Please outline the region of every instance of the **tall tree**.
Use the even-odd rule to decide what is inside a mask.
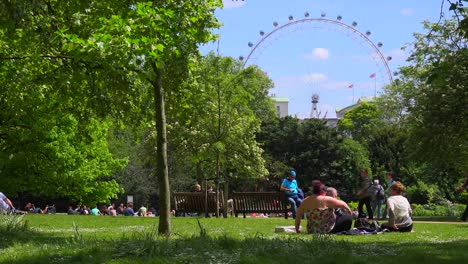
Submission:
[[[375,129],[382,123],[381,118],[381,112],[377,104],[373,103],[361,103],[356,107],[345,113],[344,117],[338,121],[338,129],[361,143],[366,144],[367,138],[372,132]]]
[[[274,109],[272,100],[268,95],[268,91],[273,85],[270,79],[257,67],[242,68],[242,62],[229,57],[220,57],[211,52],[199,61],[199,67],[192,72],[192,78],[197,81],[186,83],[169,101],[170,107],[185,109],[185,111],[174,112],[175,115],[169,115],[172,124],[169,132],[175,140],[171,140],[171,148],[185,160],[190,159],[195,169],[197,181],[202,181],[207,178],[220,180],[221,176],[225,179],[229,174],[243,177],[260,177],[266,174],[263,160],[261,156],[262,151],[255,140],[255,134],[259,129],[260,120],[270,117],[274,117]]]
[[[117,2],[108,0],[80,1],[51,1],[41,0],[30,3],[12,0],[1,2],[2,17],[6,17],[0,34],[3,51],[2,55],[3,69],[10,70],[3,76],[17,76],[19,71],[26,75],[19,81],[25,81],[37,79],[50,81],[48,87],[65,92],[64,100],[74,112],[85,120],[90,115],[103,117],[111,113],[117,117],[129,117],[131,113],[139,114],[143,118],[148,105],[148,98],[153,97],[157,136],[157,176],[159,180],[160,204],[161,215],[159,225],[159,233],[170,235],[169,211],[170,207],[168,174],[167,169],[167,149],[165,103],[166,88],[173,87],[175,83],[164,82],[172,72],[165,71],[173,65],[179,65],[179,72],[186,72],[190,65],[191,57],[196,54],[198,44],[213,40],[211,29],[219,26],[214,16],[214,9],[222,4],[220,0],[192,1],[183,0],[149,1],[130,0]],[[73,98],[69,102],[66,98]]]
[[[434,164],[438,164],[443,167],[449,164],[461,171],[468,171],[466,132],[468,128],[466,101],[468,90],[466,86],[468,75],[468,49],[466,32],[458,17],[449,20],[443,19],[438,23],[422,22],[427,33],[414,33],[415,40],[411,45],[411,55],[408,60],[411,64],[400,69],[400,78],[394,85],[387,88],[386,100],[400,103],[399,107],[405,114],[405,123],[409,130],[411,151],[415,159],[422,162],[429,161]],[[462,15],[466,17],[466,10],[460,10]]]

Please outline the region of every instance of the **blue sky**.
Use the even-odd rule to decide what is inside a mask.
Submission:
[[[390,82],[385,65],[374,48],[361,37],[345,26],[341,26],[329,21],[317,21],[321,16],[322,12],[326,14],[324,18],[335,21],[338,15],[342,16],[341,23],[348,25],[362,33],[370,31],[369,39],[376,45],[380,42],[384,44],[379,50],[384,57],[391,56],[392,60],[387,63],[391,72],[396,71],[399,66],[405,65],[409,52],[400,48],[414,40],[413,32],[423,33],[422,20],[438,21],[441,8],[441,0],[251,0],[239,1],[223,0],[224,9],[216,11],[216,16],[225,25],[216,32],[220,34],[219,45],[219,55],[246,58],[255,46],[260,43],[251,55],[246,65],[255,64],[262,68],[274,82],[276,86],[269,92],[279,97],[289,97],[289,114],[304,118],[309,117],[311,110],[311,96],[315,93],[320,96],[319,107],[322,116],[335,117],[335,109],[348,106],[361,97],[370,97],[380,93],[382,86]],[[217,48],[217,43],[212,43],[201,48],[202,54]],[[309,12],[311,21],[303,22],[305,12]],[[368,77],[373,73],[377,74],[375,78]],[[278,22],[278,27],[273,26],[273,22]],[[260,34],[260,30],[265,33],[264,38]],[[352,22],[357,22],[357,26],[353,27]],[[448,5],[444,4],[444,9],[448,10]],[[251,41],[253,48],[247,45]],[[289,20],[289,16],[293,16],[293,20]],[[352,84],[354,88],[347,88]]]

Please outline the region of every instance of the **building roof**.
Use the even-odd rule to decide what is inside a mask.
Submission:
[[[272,97],[272,99],[276,102],[289,102],[289,99],[285,97]]]
[[[339,109],[341,108],[336,108],[336,110],[334,110],[338,113],[339,112],[344,112],[352,109],[362,103],[374,103],[376,102],[376,98],[374,97],[363,97],[358,99],[357,103],[350,105],[346,107]]]

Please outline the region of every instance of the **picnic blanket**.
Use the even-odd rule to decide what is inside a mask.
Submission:
[[[382,234],[386,231],[369,230],[356,228],[353,228],[347,231],[343,231],[335,234],[348,235],[369,235]]]

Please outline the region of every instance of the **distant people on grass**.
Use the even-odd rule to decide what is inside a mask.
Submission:
[[[292,213],[292,217],[296,219],[296,215],[297,209],[301,204],[303,200],[303,199],[300,198],[299,193],[299,188],[296,179],[296,172],[293,170],[291,170],[288,177],[284,179],[280,187],[280,190],[285,192],[286,199],[287,199],[291,206]]]
[[[385,191],[383,187],[379,184],[379,180],[375,179],[373,183],[372,190],[372,199],[371,197],[372,203],[372,209],[374,217],[381,219],[382,217],[382,206],[385,199]]]
[[[351,229],[354,217],[353,218],[353,213],[350,214],[341,208],[335,208],[334,211],[336,217],[334,226],[330,233],[338,233],[343,231],[347,231]],[[326,187],[326,195],[332,197],[336,199],[338,199],[338,194],[336,189],[332,187],[328,187],[327,189]]]
[[[139,216],[147,216],[147,212],[148,212],[147,208],[145,206],[141,206],[138,211],[137,214]]]
[[[73,209],[73,208],[70,204],[67,208],[67,214],[72,215],[76,215],[80,213],[78,211]]]
[[[97,205],[96,205],[90,210],[90,214],[95,216],[102,215],[101,211],[99,210]]]
[[[11,201],[1,192],[0,193],[0,214],[3,213],[15,212],[15,208]]]
[[[25,211],[28,213],[35,214],[41,214],[45,213],[45,212],[47,209],[47,207],[43,210],[37,207],[35,207],[35,205],[30,202],[28,202],[25,207]]]
[[[89,208],[85,205],[83,205],[79,206],[76,210],[80,215],[89,215],[90,213],[90,212]]]
[[[358,203],[358,218],[365,218],[365,215],[363,210],[364,204],[366,207],[367,211],[367,215],[369,219],[373,219],[373,213],[371,203],[371,199],[373,190],[372,187],[372,183],[370,180],[366,169],[362,169],[360,173],[360,185],[358,193],[357,191]]]
[[[117,215],[117,211],[116,208],[115,203],[111,203],[111,205],[107,208],[108,214],[112,216],[116,216]]]
[[[102,205],[100,211],[102,215],[109,215],[108,207],[106,205]]]
[[[155,207],[150,207],[152,208],[148,211],[151,212],[153,216],[159,216],[159,213]]]
[[[300,233],[300,225],[303,214],[307,213],[307,232],[314,234],[323,234],[330,233],[333,229],[336,223],[336,217],[334,209],[341,208],[347,215],[352,215],[352,211],[345,202],[330,196],[325,196],[324,185],[318,180],[314,180],[312,183],[312,195],[306,197],[298,209],[297,215],[295,219],[295,228],[297,233]]]
[[[390,197],[388,198],[386,203],[388,212],[388,223],[384,223],[381,225],[382,229],[387,229],[391,231],[408,232],[412,232],[413,223],[411,217],[412,210],[410,205],[407,199],[402,195],[404,187],[399,181],[393,183],[390,187]]]
[[[466,206],[464,211],[460,219],[461,221],[466,222],[468,217],[468,199],[465,198],[465,200]],[[468,192],[468,175],[467,177],[464,184],[461,186],[457,188],[457,190],[462,191],[464,190]]]
[[[45,209],[46,208],[47,209],[42,210],[45,212],[43,213],[54,214],[57,212],[56,208],[54,203],[53,205],[46,205]]]
[[[119,206],[116,210],[117,215],[123,215],[126,208],[125,207],[123,203],[119,203],[121,204]]]
[[[135,216],[135,213],[133,207],[134,206],[132,202],[129,202],[126,209],[125,209],[123,214],[126,216]]]

